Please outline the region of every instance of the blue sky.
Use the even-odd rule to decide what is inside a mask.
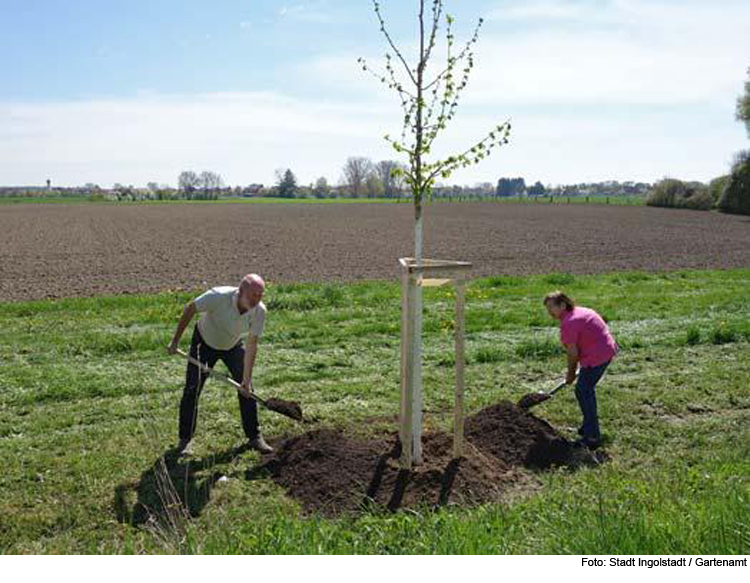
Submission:
[[[358,55],[378,64],[385,48],[368,0],[258,1],[183,1],[0,0],[0,184],[41,184],[48,176],[55,184],[173,183],[182,169],[217,170],[230,184],[271,183],[276,169],[290,166],[304,183],[323,176],[337,183],[346,156],[393,157],[381,136],[398,128],[399,112],[396,99],[355,66]],[[459,113],[436,150],[440,155],[468,145],[495,124],[511,117],[515,126],[510,144],[478,166],[455,176],[450,182],[469,184],[517,175],[551,184],[610,179],[654,181],[666,175],[705,181],[725,171],[735,151],[748,145],[743,126],[733,120],[734,105],[750,65],[750,2],[735,0],[700,2],[696,0],[447,0],[448,11],[456,17],[459,37],[466,37],[479,15],[487,19],[477,50],[477,65]],[[397,41],[413,52],[416,1],[381,0]]]

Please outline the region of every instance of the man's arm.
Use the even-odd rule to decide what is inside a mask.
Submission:
[[[179,321],[171,343],[168,347],[168,351],[170,355],[174,355],[176,352],[181,338],[186,328],[197,312],[194,302],[190,301],[185,307]]]
[[[243,378],[242,385],[244,389],[251,393],[253,392],[252,381],[252,376],[258,348],[259,337],[249,332],[247,339],[243,370]]]
[[[567,370],[566,383],[571,384],[576,380],[579,357],[578,349],[576,344],[564,344],[567,354]]]

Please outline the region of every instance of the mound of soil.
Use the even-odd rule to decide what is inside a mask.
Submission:
[[[551,425],[509,402],[505,401],[484,409],[466,420],[466,440],[463,458],[452,459],[452,434],[442,432],[426,434],[423,438],[423,463],[409,472],[401,470],[397,463],[401,448],[395,433],[370,440],[349,434],[340,429],[318,429],[284,440],[278,444],[275,455],[250,471],[250,479],[269,475],[307,510],[332,515],[373,504],[395,510],[401,507],[438,506],[448,504],[470,505],[499,500],[513,483],[529,478],[523,467],[542,468],[569,463],[572,459],[572,446]]]
[[[338,429],[318,429],[283,441],[272,458],[251,471],[251,478],[269,475],[306,509],[332,515],[366,506],[373,503],[394,510],[402,507],[433,506],[453,503],[465,505],[497,500],[501,494],[502,486],[517,479],[512,469],[493,457],[487,456],[469,444],[466,455],[459,460],[452,459],[452,436],[444,433],[427,434],[423,438],[423,464],[411,472],[402,471],[397,464],[400,446],[395,435],[373,440],[368,440],[349,435]]]
[[[466,437],[480,449],[512,465],[523,465],[527,467],[545,469],[555,465],[563,465],[571,460],[573,449],[572,444],[558,433],[550,424],[508,401],[503,401],[484,409],[466,419],[465,428]]]

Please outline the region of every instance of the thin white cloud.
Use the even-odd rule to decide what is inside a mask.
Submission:
[[[195,97],[147,95],[126,99],[44,104],[0,104],[0,182],[7,184],[39,184],[49,175],[59,184],[94,182],[106,185],[116,182],[143,184],[151,180],[174,183],[180,170],[187,168],[207,168],[220,172],[229,183],[271,182],[273,178],[273,168],[291,166],[304,183],[323,175],[336,181],[345,157],[358,153],[385,156],[388,152],[379,138],[388,122],[382,110],[366,106],[318,103],[267,93],[215,93]]]
[[[328,2],[306,2],[280,8],[278,14],[282,18],[307,23],[327,24],[334,21],[334,15],[327,3]]]
[[[324,102],[298,99],[271,93],[217,93],[194,97],[152,94],[126,99],[46,104],[0,104],[0,182],[6,184],[42,184],[48,176],[57,184],[98,183],[103,186],[118,182],[144,185],[150,181],[174,183],[179,172],[187,168],[216,170],[231,184],[272,183],[274,168],[291,167],[304,184],[323,176],[336,183],[347,156],[366,155],[376,160],[395,157],[381,136],[398,124],[397,108],[367,101]],[[730,123],[731,109],[727,108],[728,123],[718,127],[709,119],[700,119],[692,109],[682,113],[634,113],[629,118],[588,115],[585,111],[563,115],[526,111],[515,115],[511,144],[498,150],[489,160],[452,178],[453,183],[493,182],[501,175],[519,175],[549,183],[612,179],[654,180],[666,175],[706,180],[725,171],[733,152],[746,142],[740,124]],[[435,156],[442,156],[468,145],[508,114],[500,107],[496,112],[466,106],[435,147]]]

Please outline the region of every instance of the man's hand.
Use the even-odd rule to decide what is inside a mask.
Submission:
[[[178,348],[178,344],[177,344],[173,342],[168,345],[167,350],[169,355],[175,355],[177,352]]]
[[[242,395],[246,398],[250,398],[253,392],[252,379],[247,379],[242,382],[239,390]]]
[[[577,378],[577,374],[574,372],[571,374],[569,371],[566,377],[566,384],[569,385],[573,384]]]

